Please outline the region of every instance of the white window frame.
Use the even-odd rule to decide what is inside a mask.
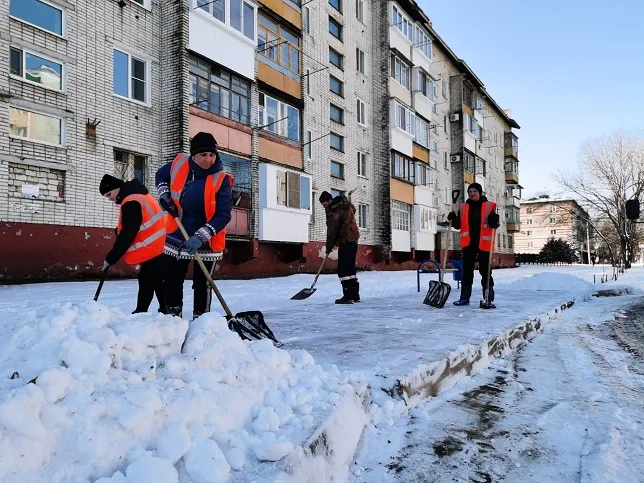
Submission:
[[[276,196],[275,198],[276,202],[275,206],[282,210],[296,211],[313,213],[313,202],[312,189],[313,181],[311,176],[300,172],[281,168],[275,170]],[[289,194],[288,183],[289,173],[293,173],[297,175],[299,184],[298,193],[300,198],[299,202],[300,208],[288,207],[288,198]],[[310,209],[301,208],[302,184],[302,178],[308,178],[309,182],[309,188],[308,193]],[[285,204],[281,204],[281,174],[286,172],[286,180],[287,184]]]
[[[423,205],[419,205],[419,232],[431,232],[435,231],[436,218],[435,215],[435,210],[433,210],[429,207]]]
[[[356,17],[358,21],[364,24],[365,24],[365,11],[364,0],[356,0]]]
[[[128,96],[123,96],[114,92],[114,84],[112,91],[113,95],[124,100],[149,107],[151,107],[151,66],[152,62],[150,60],[125,49],[120,46],[114,45],[112,51],[112,80],[114,75],[114,52],[118,51],[128,56],[128,63],[127,61],[128,69],[127,74]],[[145,63],[145,102],[132,98],[132,61],[131,63],[132,58]]]
[[[433,40],[421,27],[417,25],[415,35],[414,46],[426,57],[431,61],[433,57]]]
[[[257,5],[251,2],[244,0],[242,0],[242,6],[241,31],[232,26],[231,21],[231,15],[230,0],[215,0],[220,2],[224,2],[225,8],[225,18],[223,22],[212,15],[214,2],[204,6],[208,7],[207,11],[197,6],[197,0],[190,0],[191,12],[196,12],[213,22],[217,22],[224,25],[234,33],[234,34],[250,43],[257,44],[258,37],[257,33],[258,17],[258,12]],[[243,16],[244,12],[244,3],[248,4],[253,10],[253,38],[251,39],[244,34],[244,20]],[[145,0],[146,2],[151,0]]]
[[[259,126],[264,126],[268,124],[264,118],[265,114],[262,114],[262,107],[266,113],[266,98],[271,99],[277,103],[277,117],[276,121],[280,121],[270,126],[264,127],[262,130],[296,142],[300,142],[301,136],[301,118],[302,114],[299,108],[275,98],[262,91],[259,92],[264,96],[264,101],[265,105],[261,106],[258,99],[257,112]],[[298,114],[298,135],[297,139],[288,138],[288,119],[279,120],[283,118],[282,111],[288,112],[288,106],[296,110]],[[276,126],[276,131],[269,130],[271,126]]]
[[[147,10],[151,10],[151,0],[142,0],[142,3],[136,0],[129,0],[133,3],[138,5],[143,8]]]
[[[357,100],[356,104],[357,114],[357,123],[362,126],[366,127],[367,125],[367,118],[366,103],[360,99],[358,97]]]
[[[412,227],[411,222],[411,205],[396,200],[392,200],[391,204],[391,208],[392,228],[397,230],[410,232]]]
[[[363,203],[358,203],[357,212],[358,210],[358,226],[360,229],[367,230],[369,229],[369,204]]]
[[[17,17],[10,15],[10,18],[27,25],[29,25],[35,28],[60,38],[67,38],[67,25],[66,10],[46,0],[37,0],[42,3],[47,5],[61,12],[61,30],[62,34],[57,33]],[[13,0],[18,1],[20,0]]]
[[[431,144],[431,150],[434,152],[438,152],[439,150],[439,143],[436,141],[432,141]]]
[[[53,58],[30,49],[14,45],[10,45],[10,49],[20,50],[22,53],[21,67],[23,71],[22,76],[12,74],[9,69],[11,78],[55,92],[66,92],[67,82],[67,66],[65,62]],[[30,54],[60,65],[61,67],[61,88],[59,89],[53,88],[30,80],[25,77],[26,55]]]
[[[310,18],[311,12],[309,7],[306,6],[302,8],[303,18],[302,16],[303,26],[303,32],[309,34],[310,34]]]
[[[367,154],[361,151],[357,151],[357,160],[358,168],[357,166],[358,177],[365,178],[367,178]]]
[[[397,100],[394,101],[395,117],[395,127],[415,137],[415,121],[416,117],[414,112],[406,106],[401,103]]]
[[[426,148],[429,148],[429,141],[430,137],[429,132],[429,122],[423,119],[418,116],[416,116],[415,136],[414,141],[418,144]],[[419,136],[420,132],[425,134],[424,139]]]
[[[307,130],[306,135],[306,144],[305,149],[306,155],[308,160],[312,159],[312,132]]]
[[[406,16],[401,13],[401,9],[394,5],[392,7],[392,23],[391,25],[398,29],[409,42],[413,44],[414,38],[414,24]]]
[[[356,68],[358,72],[364,75],[365,75],[366,69],[366,53],[358,47],[356,47]]]
[[[411,86],[411,80],[410,75],[412,72],[412,68],[405,62],[397,56],[393,54],[394,60],[394,73],[393,77],[395,81],[408,90],[410,90]],[[397,78],[396,74],[397,66],[400,65],[400,79]],[[405,79],[407,83],[403,83],[403,79]]]
[[[64,117],[54,115],[33,109],[27,109],[23,107],[10,104],[8,114],[8,122],[10,125],[11,119],[11,108],[24,111],[60,120],[60,138],[59,143],[54,143],[29,137],[12,134],[8,131],[10,138],[26,141],[37,144],[58,147],[65,147],[66,139],[66,125]]]

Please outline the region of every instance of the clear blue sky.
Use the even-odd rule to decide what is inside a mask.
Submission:
[[[516,131],[519,137],[520,161],[520,182],[524,189],[524,197],[543,190],[557,192],[549,175],[560,168],[575,168],[580,146],[587,138],[611,133],[618,129],[637,130],[644,128],[644,0],[460,0],[446,1],[416,0],[431,20],[436,31],[460,58],[464,59],[482,81],[491,95],[502,108],[510,108],[521,129]]]

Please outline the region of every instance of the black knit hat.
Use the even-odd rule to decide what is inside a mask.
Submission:
[[[198,132],[192,139],[190,143],[190,154],[193,155],[200,153],[207,152],[216,152],[217,148],[217,143],[213,135],[209,133],[205,132]]]
[[[475,182],[475,183],[470,184],[468,187],[468,193],[470,189],[474,189],[478,191],[479,193],[479,195],[483,195],[483,190],[482,186],[478,183]]]
[[[123,181],[115,177],[108,174],[105,174],[102,179],[100,183],[99,190],[102,196],[115,189],[122,187],[124,183]]]
[[[333,196],[328,192],[327,191],[323,191],[320,195],[319,200],[320,203],[322,203],[326,201],[331,201],[333,200]]]

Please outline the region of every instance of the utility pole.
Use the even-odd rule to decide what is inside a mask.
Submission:
[[[590,230],[590,224],[588,220],[587,221],[587,226],[586,235],[587,241],[588,261],[589,266],[591,263],[591,253],[589,232]]]

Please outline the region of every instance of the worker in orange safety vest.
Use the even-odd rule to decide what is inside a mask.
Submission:
[[[159,304],[159,312],[165,313],[165,305],[162,280],[163,276],[163,254],[166,236],[165,215],[158,203],[149,193],[146,187],[137,179],[126,182],[107,174],[102,177],[99,189],[101,195],[120,206],[117,229],[117,236],[112,249],[106,256],[102,268],[104,272],[122,258],[129,265],[141,265],[138,277],[139,288],[136,307],[133,313],[147,312],[155,293]]]

